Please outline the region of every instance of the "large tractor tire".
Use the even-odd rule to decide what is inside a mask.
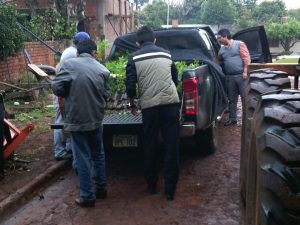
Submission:
[[[196,148],[200,155],[207,155],[212,154],[217,150],[218,146],[218,138],[219,140],[218,127],[219,123],[218,121],[214,121],[209,127],[204,130],[198,131],[200,130],[196,131],[196,132],[195,136],[194,136],[196,144]]]
[[[248,175],[246,207],[246,225],[300,225],[300,91],[296,90],[280,90],[262,95],[254,115],[252,123],[251,139],[249,160],[255,162],[250,165],[251,172]]]
[[[251,126],[251,122],[253,115],[255,109],[258,103],[258,100],[261,94],[276,90],[287,89],[291,87],[291,83],[286,73],[281,71],[276,71],[268,69],[258,70],[250,72],[250,77],[246,86],[245,92],[245,96],[243,100],[243,111],[242,134],[241,148],[240,163],[240,191],[242,199],[245,204],[246,194],[246,187],[247,175],[248,159],[249,151]]]

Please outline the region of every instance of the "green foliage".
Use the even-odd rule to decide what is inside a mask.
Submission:
[[[182,75],[185,70],[189,69],[193,69],[199,67],[201,64],[201,62],[197,61],[192,62],[194,63],[188,63],[184,61],[177,61],[176,63],[175,61],[176,68],[178,72],[178,80],[181,81],[182,79]]]
[[[179,18],[180,23],[185,24],[190,24],[188,23],[197,24],[199,23],[199,13],[202,3],[206,0],[186,0],[182,3],[184,4],[180,7],[179,8],[180,11],[179,12],[180,14],[178,20]]]
[[[16,120],[20,122],[27,122],[35,120],[39,120],[46,117],[51,117],[53,116],[55,111],[54,108],[47,108],[43,110],[42,111],[40,107],[37,107],[30,111],[25,113],[26,112],[18,113],[16,115]],[[8,104],[10,103],[5,103]]]
[[[255,10],[257,5],[256,5],[258,0],[231,0],[237,9],[237,13],[239,14],[236,19],[242,15],[243,15],[242,9],[243,10],[250,10],[252,12]]]
[[[240,12],[240,16],[239,16],[235,19],[234,24],[237,30],[241,30],[247,28],[252,27],[256,25],[256,21],[252,19],[252,13],[250,9],[243,7]]]
[[[111,89],[111,93],[113,94],[120,93],[124,93],[125,91],[126,68],[127,62],[127,57],[122,56],[124,57],[121,57],[117,60],[110,61],[106,63],[106,68],[111,72],[111,76],[109,80],[109,85]],[[175,64],[178,72],[178,76],[179,86],[178,90],[180,90],[181,86],[182,75],[185,70],[187,69],[191,69],[199,67],[202,64],[198,61],[196,61],[192,63],[187,63],[183,61],[182,61],[175,62]]]
[[[283,24],[275,23],[274,22],[267,25],[266,29],[268,37],[275,40],[279,40],[281,44],[285,51],[289,51],[295,44],[297,42],[300,40],[300,22],[299,22],[294,19],[289,19],[288,22]]]
[[[206,0],[202,5],[200,12],[201,22],[203,23],[220,26],[221,24],[232,23],[233,23],[235,17],[236,9],[231,0],[216,0],[212,1]]]
[[[106,48],[107,50],[109,46],[109,42],[106,40],[99,40],[98,38],[97,43],[98,41],[97,46],[98,58],[101,62],[105,60],[106,56]]]
[[[63,17],[57,12],[51,9],[48,9],[43,12],[39,14],[32,16],[31,20],[27,21],[24,25],[35,34],[44,40],[52,40],[71,39],[74,35],[76,31],[76,27],[75,23],[70,23],[69,26],[66,26],[67,23]],[[28,35],[28,39],[32,41],[32,37]]]
[[[125,84],[126,72],[127,58],[125,57],[120,57],[118,60],[108,61],[105,66],[111,73],[111,75],[109,81],[109,85],[111,89],[111,94],[122,93],[126,92],[125,91]]]
[[[0,60],[2,60],[18,52],[22,49],[23,45],[23,42],[25,38],[23,31],[20,28],[17,23],[18,14],[14,6],[7,4],[1,4],[0,7]]]
[[[288,11],[288,16],[291,18],[293,18],[300,22],[300,8],[296,9],[292,9]]]
[[[35,75],[31,73],[22,73],[20,76],[19,80],[18,78],[18,83],[22,84],[27,83],[36,83],[36,84],[38,83],[37,79]]]
[[[287,58],[289,59],[284,59],[276,60],[276,63],[298,63],[298,58]]]
[[[185,70],[189,69],[193,69],[199,67],[201,64],[201,62],[197,61],[192,62],[194,63],[187,63],[184,61],[179,61],[175,62],[175,63],[178,74],[178,79],[179,83],[178,81],[177,91],[179,95],[181,95],[182,87],[182,76]]]
[[[269,21],[270,22],[280,22],[280,20],[284,15],[285,17],[287,13],[285,8],[286,8],[285,4],[283,0],[275,0],[273,1],[264,1],[259,4],[255,11],[254,16],[259,23],[263,23],[263,24]]]
[[[145,25],[149,26],[153,28],[161,28],[161,25],[163,25],[167,24],[167,16],[168,6],[166,2],[162,0],[155,0],[150,4],[149,4],[141,11],[140,16],[140,21],[141,25]],[[169,8],[169,21],[171,24],[172,19],[178,19],[179,14],[177,9],[174,5],[170,5]]]
[[[148,0],[134,0],[134,3],[136,7],[136,9],[140,9],[140,7],[141,7],[150,1]]]

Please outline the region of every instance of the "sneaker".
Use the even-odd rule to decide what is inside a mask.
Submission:
[[[96,188],[95,193],[97,199],[106,199],[107,197],[107,189],[105,188]]]
[[[224,124],[224,126],[228,126],[232,125],[237,124],[237,120],[233,119],[228,119]]]
[[[65,154],[61,156],[55,157],[56,161],[69,160],[71,160],[73,158],[72,154],[68,153]]]

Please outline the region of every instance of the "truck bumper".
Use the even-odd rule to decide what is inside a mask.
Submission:
[[[186,123],[182,124],[180,132],[180,137],[189,137],[195,135],[196,127],[194,123]]]

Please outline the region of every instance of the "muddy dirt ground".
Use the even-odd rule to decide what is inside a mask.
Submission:
[[[210,156],[197,156],[193,150],[193,146],[184,144],[182,147],[180,179],[174,201],[167,201],[163,193],[163,181],[161,177],[159,184],[159,193],[155,195],[149,195],[146,191],[146,187],[143,177],[142,151],[113,151],[107,148],[108,198],[104,200],[99,200],[94,208],[81,208],[75,205],[74,200],[78,195],[79,191],[77,177],[71,169],[67,170],[61,175],[57,177],[52,185],[45,189],[39,194],[0,224],[7,225],[85,225],[94,225],[98,224],[113,225],[233,225],[242,224],[243,207],[241,203],[239,191],[239,166],[241,126],[220,127],[219,150]],[[31,158],[32,162],[21,168],[10,171],[5,179],[0,182],[0,195],[2,199],[10,193],[16,191],[18,186],[25,184],[28,180],[40,173],[44,168],[54,164],[52,145],[53,141],[51,131],[32,133],[24,143],[21,152],[27,149],[35,152]]]

